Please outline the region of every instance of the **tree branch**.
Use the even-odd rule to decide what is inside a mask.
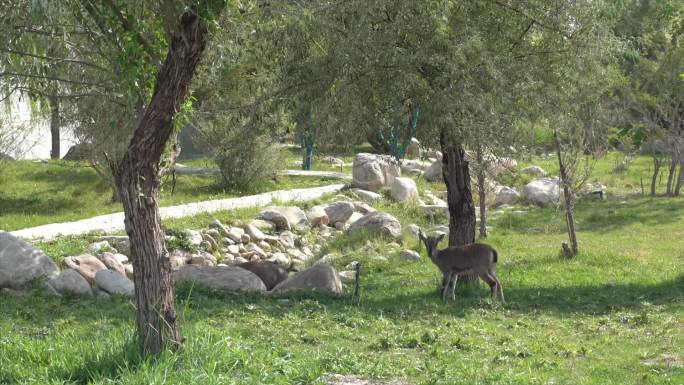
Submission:
[[[12,76],[30,78],[42,79],[55,81],[67,83],[72,84],[88,86],[97,87],[103,87],[106,85],[103,83],[95,83],[62,78],[50,76],[29,74],[12,72],[0,72],[0,77],[7,76]]]
[[[32,57],[44,60],[53,61],[65,62],[84,65],[104,71],[105,69],[93,63],[74,59],[62,58],[53,57],[49,56],[45,56],[9,49],[4,48],[0,47],[0,52],[4,52],[18,55]]]
[[[114,2],[113,0],[104,0],[105,5],[106,4],[119,20],[123,28],[128,32],[132,34],[144,50],[157,65],[161,65],[161,59],[155,51],[150,43],[138,32],[129,19],[125,17],[121,11]]]

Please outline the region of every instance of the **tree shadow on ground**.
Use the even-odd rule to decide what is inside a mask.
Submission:
[[[6,215],[11,214],[20,214],[33,215],[38,214],[45,215],[49,215],[66,212],[76,209],[83,205],[77,199],[55,198],[46,199],[35,197],[25,198],[27,197],[7,197],[0,195],[0,212]]]
[[[59,378],[66,382],[82,385],[88,385],[102,379],[106,379],[110,382],[114,382],[121,377],[121,372],[124,368],[128,371],[136,371],[147,361],[153,361],[158,358],[154,356],[147,358],[143,358],[139,352],[139,348],[137,342],[134,338],[130,338],[119,348],[114,348],[104,354],[99,352],[84,356],[75,367],[65,368],[55,368],[48,378]]]
[[[177,292],[179,298],[190,299],[186,305],[192,309],[200,312],[203,308],[219,306],[249,306],[253,305],[275,317],[281,317],[295,310],[317,309],[322,305],[326,306],[326,311],[335,312],[354,311],[364,313],[371,317],[381,315],[387,318],[404,319],[409,313],[412,319],[433,316],[434,312],[460,317],[464,316],[467,310],[481,307],[488,302],[489,289],[484,286],[458,289],[455,301],[450,300],[444,305],[435,284],[434,288],[417,287],[415,291],[401,291],[394,294],[380,297],[366,289],[362,289],[360,301],[349,295],[337,296],[320,293],[287,293],[274,295],[246,294],[241,295],[214,291],[195,287],[191,297],[186,288],[180,288]],[[572,286],[558,287],[517,287],[503,288],[507,302],[503,307],[509,310],[526,313],[545,311],[556,313],[560,316],[579,313],[590,315],[600,315],[618,311],[632,311],[655,305],[684,306],[684,274],[675,279],[664,281],[655,285],[628,284]]]

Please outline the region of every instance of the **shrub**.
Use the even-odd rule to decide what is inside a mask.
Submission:
[[[283,158],[280,148],[276,147],[267,135],[255,135],[247,131],[228,130],[215,132],[213,136],[214,142],[211,146],[214,148],[215,160],[220,170],[223,186],[231,188],[248,188],[273,177],[282,164]]]

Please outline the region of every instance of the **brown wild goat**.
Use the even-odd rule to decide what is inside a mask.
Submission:
[[[445,235],[442,234],[437,237],[426,237],[421,230],[419,236],[420,240],[425,244],[430,258],[434,264],[438,266],[443,275],[442,287],[441,292],[443,300],[446,301],[449,290],[451,291],[452,300],[455,300],[455,288],[458,276],[472,273],[476,274],[490,286],[493,300],[498,295],[501,301],[505,303],[502,286],[496,273],[497,254],[496,250],[486,244],[476,243],[455,247],[450,247],[440,250],[436,248]]]

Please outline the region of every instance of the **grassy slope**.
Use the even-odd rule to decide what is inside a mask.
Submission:
[[[500,308],[489,304],[485,287],[459,291],[456,303],[443,304],[437,295],[438,273],[427,260],[416,263],[402,262],[384,241],[372,238],[373,250],[361,248],[367,239],[338,239],[329,248],[343,256],[336,264],[339,268],[353,259],[364,261],[361,302],[325,296],[287,297],[238,296],[182,288],[177,294],[186,344],[180,352],[142,361],[135,356],[133,304],[123,299],[100,300],[0,297],[0,383],[151,384],[174,383],[228,384],[259,384],[314,383],[322,373],[347,373],[379,378],[404,378],[418,384],[684,384],[684,217],[683,199],[627,197],[601,202],[583,202],[576,206],[581,253],[573,262],[557,258],[560,244],[565,238],[562,212],[551,208],[521,208],[526,214],[507,212],[492,221],[493,233],[488,241],[500,251],[499,270],[508,304]],[[253,216],[253,209],[167,222],[169,228],[202,227],[215,217],[226,221]],[[386,203],[380,209],[393,213],[405,223],[435,226],[415,208]],[[85,247],[87,240],[71,239],[44,245],[53,258],[65,250]],[[367,258],[374,253],[391,256],[390,262],[371,261]],[[627,183],[625,178],[616,178],[615,185]],[[406,240],[405,246],[414,247],[415,241]]]
[[[68,162],[58,161],[45,164],[28,161],[7,162],[0,172],[0,229],[8,231],[51,223],[76,220],[123,210],[121,204],[110,202],[111,190],[91,168]],[[269,181],[246,191],[226,190],[218,186],[216,177],[199,175],[178,175],[175,193],[171,194],[170,181],[162,191],[161,204],[165,206],[198,201],[242,196],[280,189],[298,188],[318,186],[337,182],[320,178],[300,177],[279,177],[277,181]]]

